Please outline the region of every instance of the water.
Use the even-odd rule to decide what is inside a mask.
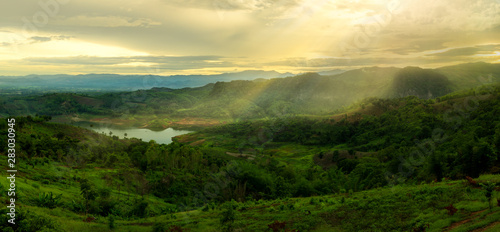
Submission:
[[[156,131],[144,128],[139,128],[119,126],[105,124],[86,122],[78,122],[73,124],[74,125],[93,130],[99,133],[103,132],[107,135],[110,135],[110,131],[112,136],[117,136],[120,138],[137,138],[147,142],[153,140],[160,144],[168,144],[172,142],[172,137],[189,133],[194,131],[180,130],[175,130],[171,128],[165,129],[160,131]]]

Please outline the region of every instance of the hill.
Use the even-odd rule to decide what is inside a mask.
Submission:
[[[1,100],[0,115],[17,115],[40,114],[87,120],[106,117],[118,119],[123,123],[146,126],[155,125],[163,128],[185,118],[217,120],[222,122],[271,117],[282,115],[310,115],[325,116],[345,111],[354,104],[359,104],[369,98],[392,98],[410,96],[415,96],[426,99],[437,98],[453,91],[470,89],[475,87],[500,81],[500,64],[475,63],[441,68],[435,70],[413,67],[401,68],[383,68],[375,67],[352,70],[330,76],[324,76],[314,73],[308,73],[290,77],[252,80],[239,80],[208,84],[202,87],[177,89],[165,88],[156,88],[129,92],[73,94],[63,93],[24,96],[4,95]],[[489,77],[484,80],[476,77],[485,77]],[[248,77],[255,74],[248,72]]]
[[[487,84],[493,83],[500,82],[500,65],[481,62],[476,63],[470,63],[451,66],[444,67],[435,69],[436,72],[442,74],[448,78],[452,85],[452,91],[462,90]]]
[[[149,89],[153,87],[163,87],[175,89],[190,87],[199,87],[219,81],[246,80],[263,79],[267,79],[279,77],[291,76],[293,74],[287,73],[280,73],[273,71],[248,70],[246,71],[231,73],[226,73],[214,75],[173,75],[169,76],[149,75],[128,75],[106,74],[64,75],[66,74],[52,75],[5,76],[0,76],[0,87],[4,89],[12,89],[18,91],[26,91],[31,90],[35,92],[79,92],[102,91],[132,91],[140,89]]]
[[[47,122],[50,116],[15,117],[15,124],[9,125],[5,119],[0,120],[0,161],[7,163],[9,128],[15,129],[17,179],[16,212],[18,216],[15,231],[217,231],[232,229],[244,231],[279,231],[284,229],[306,231],[472,231],[476,229],[496,232],[500,215],[496,202],[500,183],[499,172],[500,125],[497,116],[500,112],[500,86],[486,86],[466,93],[425,100],[410,96],[396,99],[371,99],[362,110],[341,119],[310,117],[284,116],[273,119],[246,121],[214,127],[179,137],[172,144],[164,145],[132,139],[119,139],[72,126]],[[7,208],[3,208],[1,230],[7,232]],[[10,185],[7,178],[2,178],[0,190],[6,191]],[[2,194],[0,201],[10,203],[11,199]],[[156,90],[158,94],[171,92]]]

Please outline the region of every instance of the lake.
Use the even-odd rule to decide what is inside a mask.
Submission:
[[[110,135],[110,131],[112,136],[117,136],[120,138],[124,138],[126,133],[126,138],[137,138],[147,142],[153,140],[160,144],[168,144],[172,142],[172,137],[189,133],[194,131],[180,130],[175,130],[171,128],[164,129],[159,131],[143,128],[139,128],[119,126],[114,125],[97,123],[85,122],[77,122],[71,124],[74,125],[93,130],[99,133],[105,133],[106,135]]]

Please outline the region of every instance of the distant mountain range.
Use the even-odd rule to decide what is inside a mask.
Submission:
[[[432,69],[424,69],[417,67],[394,68],[370,67],[346,71],[335,75],[324,76],[317,73],[307,73],[295,76],[283,77],[289,75],[271,71],[248,71],[239,73],[204,76],[172,76],[168,77],[152,76],[89,75],[71,76],[30,76],[19,78],[14,78],[17,82],[32,85],[38,81],[49,84],[53,80],[58,86],[79,88],[84,85],[88,88],[99,88],[104,90],[134,88],[143,90],[88,95],[82,94],[48,94],[41,96],[29,96],[11,95],[12,99],[4,99],[5,105],[0,104],[0,115],[39,114],[57,115],[72,114],[108,115],[119,116],[124,112],[145,115],[169,115],[176,118],[192,117],[211,118],[259,118],[287,114],[326,115],[369,98],[395,98],[414,96],[424,99],[436,98],[452,92],[500,82],[500,64],[478,63],[471,63]],[[184,86],[202,86],[202,87],[175,89]],[[147,84],[156,80],[162,85]]]
[[[100,74],[70,75],[63,74],[53,75],[38,75],[16,76],[0,76],[0,87],[35,88],[47,90],[83,90],[122,91],[131,91],[141,89],[150,89],[154,87],[166,87],[174,89],[189,87],[200,87],[210,83],[214,83],[220,81],[245,80],[268,79],[281,77],[294,76],[290,73],[281,73],[274,71],[269,71],[250,70],[234,73],[228,73],[212,75],[176,75],[170,76],[148,75],[132,75]]]

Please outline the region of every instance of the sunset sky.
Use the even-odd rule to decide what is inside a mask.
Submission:
[[[339,69],[349,69],[366,66],[391,66],[402,67],[410,65],[430,68],[461,63],[482,61],[494,63],[500,63],[500,0],[338,0],[79,0],[45,0],[15,1],[2,1],[0,9],[0,75],[113,73],[124,74],[154,74],[161,75],[184,74],[209,74],[250,70],[273,70],[293,73]]]

